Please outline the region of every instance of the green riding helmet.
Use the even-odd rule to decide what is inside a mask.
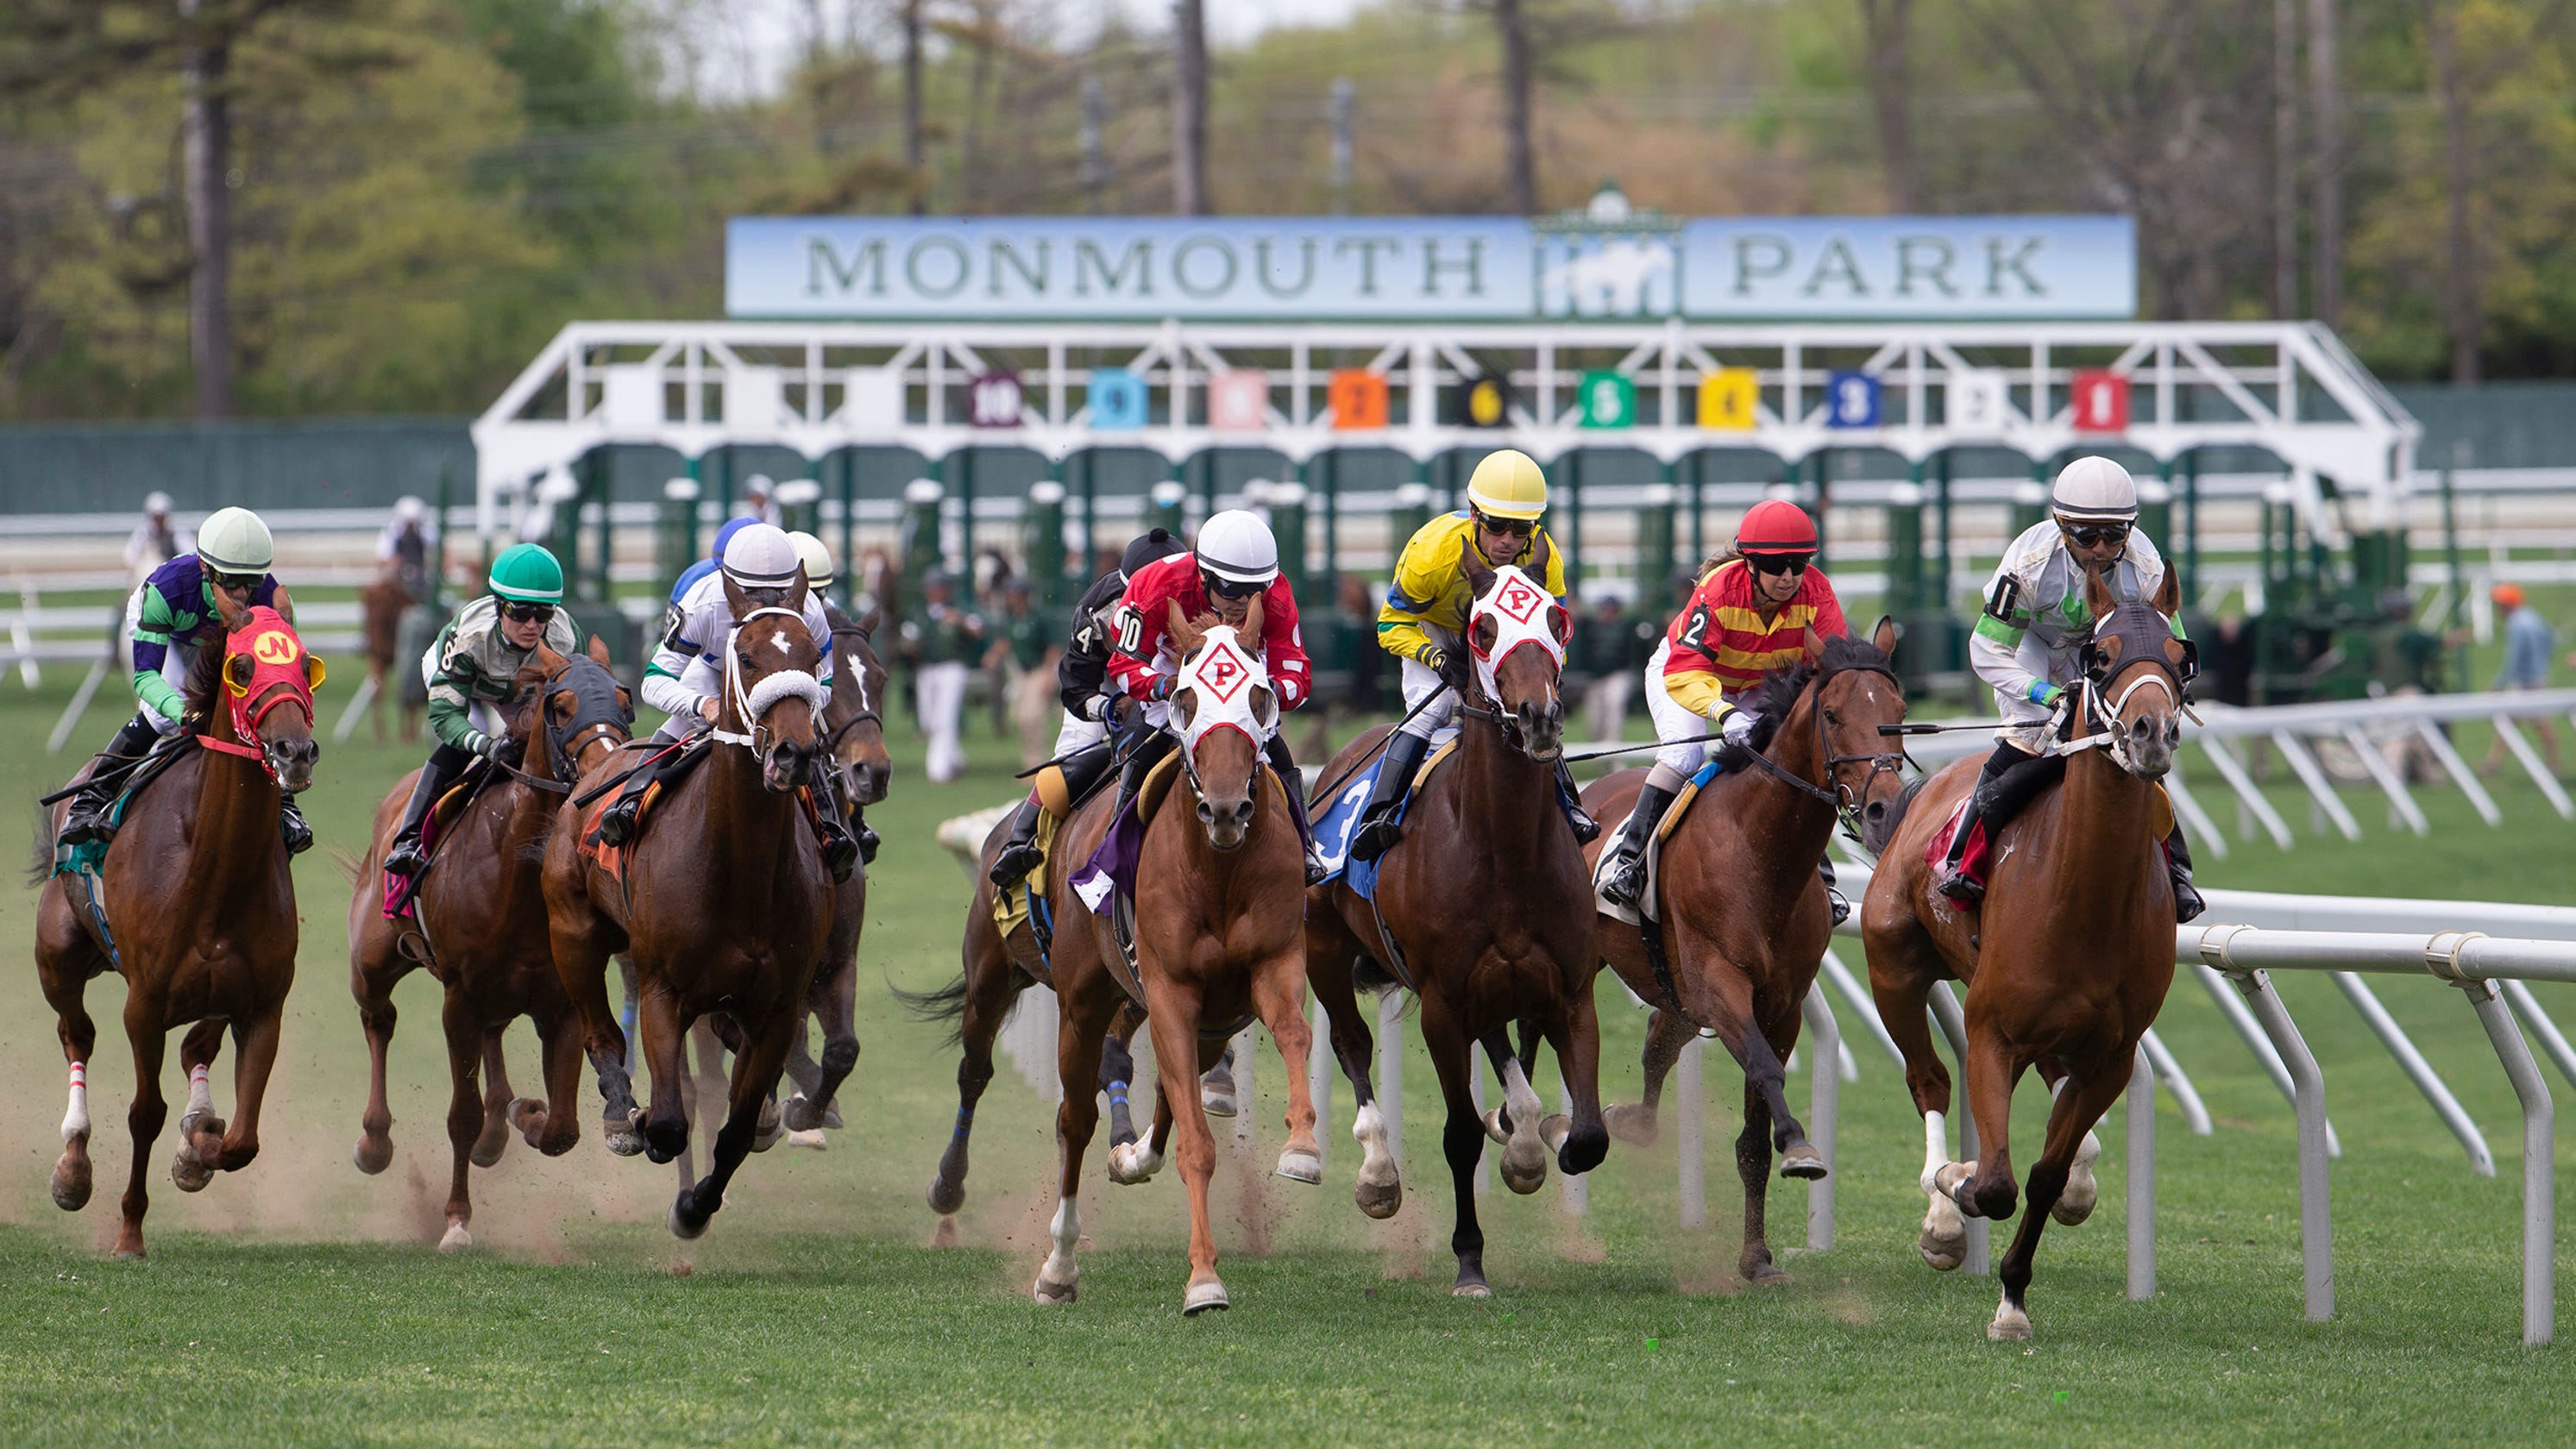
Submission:
[[[563,570],[555,556],[542,545],[521,542],[505,550],[495,559],[487,580],[490,592],[499,598],[513,602],[555,604],[561,602],[564,586]]]

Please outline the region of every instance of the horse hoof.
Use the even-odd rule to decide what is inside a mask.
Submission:
[[[673,1235],[682,1240],[694,1240],[704,1236],[711,1218],[701,1215],[694,1216],[684,1210],[681,1198],[675,1197],[668,1214],[668,1226]]]
[[[1516,1151],[1506,1150],[1501,1163],[1501,1176],[1506,1186],[1517,1195],[1527,1196],[1540,1191],[1546,1180],[1546,1154],[1532,1142],[1530,1151],[1525,1157]]]
[[[823,1127],[823,1115],[811,1099],[800,1092],[793,1095],[780,1108],[780,1119],[791,1132],[816,1131]]]
[[[1489,1141],[1499,1145],[1509,1145],[1512,1133],[1501,1124],[1501,1107],[1487,1109],[1482,1119],[1484,1131]]]
[[[929,1242],[930,1247],[936,1249],[956,1247],[960,1241],[960,1235],[954,1215],[942,1215],[937,1221]]]
[[[1918,1251],[1926,1265],[1939,1272],[1955,1272],[1964,1262],[1965,1237],[1964,1226],[1954,1233],[1942,1234],[1926,1228],[1918,1239]]]
[[[819,1151],[828,1150],[827,1136],[822,1129],[817,1128],[809,1130],[788,1130],[783,1141],[790,1147]]]
[[[1060,1283],[1051,1280],[1043,1269],[1032,1290],[1036,1302],[1047,1305],[1068,1304],[1074,1302],[1078,1295],[1078,1282],[1070,1278]]]
[[[643,1115],[640,1109],[631,1112],[622,1120],[613,1113],[603,1115],[601,1125],[604,1143],[615,1156],[632,1157],[645,1152],[647,1144],[640,1130]]]
[[[1363,1180],[1356,1185],[1354,1195],[1356,1204],[1365,1215],[1373,1219],[1384,1220],[1394,1217],[1402,1204],[1402,1188],[1400,1179],[1393,1179],[1381,1184],[1374,1184]]]
[[[507,1111],[507,1119],[512,1127],[521,1133],[528,1146],[542,1150],[542,1139],[550,1119],[549,1110],[545,1102],[522,1097],[513,1100]]]
[[[487,1169],[496,1165],[501,1159],[506,1148],[508,1130],[506,1124],[501,1131],[488,1133],[478,1139],[469,1152],[468,1157],[474,1167]]]
[[[394,1148],[389,1136],[362,1135],[355,1145],[352,1156],[357,1169],[367,1175],[379,1175],[389,1166],[394,1154]]]
[[[1748,1284],[1758,1287],[1784,1286],[1792,1282],[1792,1276],[1768,1260],[1764,1259],[1747,1265],[1740,1265],[1740,1274]]]
[[[144,1261],[147,1257],[146,1250],[138,1244],[131,1246],[120,1244],[111,1254],[111,1261]]]
[[[438,1245],[440,1253],[455,1253],[472,1249],[474,1243],[467,1225],[462,1222],[454,1222],[448,1226]]]
[[[1212,1280],[1205,1283],[1193,1284],[1185,1291],[1184,1317],[1194,1317],[1209,1310],[1228,1310],[1231,1304],[1221,1281]]]
[[[1140,1143],[1126,1143],[1112,1148],[1105,1162],[1106,1173],[1112,1183],[1119,1185],[1136,1185],[1148,1182],[1159,1168],[1160,1160],[1150,1158]]]
[[[828,1130],[840,1130],[844,1128],[844,1121],[836,1106],[827,1102],[823,1111],[821,1126]]]
[[[1559,1113],[1545,1116],[1539,1125],[1539,1132],[1542,1143],[1549,1154],[1554,1155],[1562,1152],[1564,1144],[1571,1132],[1571,1119],[1567,1114]]]
[[[85,1162],[75,1166],[58,1163],[51,1177],[50,1188],[52,1199],[58,1208],[65,1211],[77,1211],[85,1206],[92,1193],[92,1178],[89,1165]]]
[[[1482,1279],[1472,1280],[1462,1279],[1453,1286],[1453,1297],[1469,1299],[1486,1299],[1491,1297],[1491,1288]]]
[[[1230,1087],[1222,1089],[1202,1086],[1202,1109],[1208,1117],[1231,1119],[1238,1114],[1238,1105],[1236,1096]]]
[[[1929,1190],[1931,1194],[1956,1202],[1958,1186],[1975,1176],[1977,1164],[1973,1162],[1944,1164],[1931,1175]]]
[[[1603,1110],[1604,1125],[1614,1139],[1628,1145],[1641,1148],[1654,1146],[1659,1136],[1655,1110],[1640,1104],[1618,1104]]]
[[[2051,1217],[2059,1224],[2070,1227],[2081,1225],[2088,1220],[2098,1203],[2098,1186],[2087,1183],[2088,1190],[2079,1196],[2071,1183],[2051,1209]]]
[[[1827,1177],[1829,1170],[1825,1159],[1811,1144],[1802,1142],[1791,1146],[1782,1153],[1779,1172],[1783,1178],[1810,1181],[1822,1180]]]
[[[1275,1169],[1276,1176],[1308,1185],[1320,1184],[1323,1176],[1323,1163],[1319,1154],[1292,1148],[1283,1150]]]
[[[2007,1303],[2000,1305],[1993,1321],[1988,1325],[1987,1335],[1991,1341],[2023,1341],[2032,1338],[2032,1330],[2026,1312]]]
[[[926,1194],[928,1204],[932,1211],[944,1217],[953,1215],[961,1208],[966,1198],[966,1192],[962,1184],[950,1182],[943,1177],[935,1177]]]
[[[201,1157],[184,1145],[174,1156],[171,1166],[172,1181],[181,1191],[191,1193],[202,1191],[212,1180],[214,1169]]]

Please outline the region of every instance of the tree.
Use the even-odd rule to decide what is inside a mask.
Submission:
[[[1888,210],[1896,214],[1910,213],[1916,207],[1911,114],[1912,86],[1909,32],[1912,0],[1860,0],[1865,39],[1865,62]]]
[[[1174,0],[1172,85],[1173,137],[1172,147],[1173,211],[1180,215],[1206,215],[1210,211],[1207,189],[1208,96],[1210,83],[1203,0]]]
[[[926,161],[923,131],[923,0],[902,0],[900,19],[902,36],[904,164],[916,179],[909,209],[916,216],[925,211],[927,184]]]
[[[1530,28],[1521,0],[1489,0],[1501,50],[1502,122],[1506,155],[1505,169],[1509,209],[1515,215],[1532,216],[1539,210],[1532,118],[1533,88]]]

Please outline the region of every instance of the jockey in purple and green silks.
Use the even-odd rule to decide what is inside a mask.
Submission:
[[[61,838],[67,844],[106,842],[116,829],[107,816],[130,763],[148,753],[160,739],[179,732],[185,708],[185,684],[198,649],[221,641],[224,630],[215,598],[219,590],[236,608],[271,606],[292,625],[293,601],[270,572],[274,549],[270,529],[251,511],[231,506],[209,516],[200,528],[196,552],[180,554],[154,570],[129,600],[125,617],[133,668],[132,687],[143,709],[126,723],[95,762],[90,782],[71,800]],[[283,801],[281,828],[291,853],[309,848],[313,837],[290,794]]]

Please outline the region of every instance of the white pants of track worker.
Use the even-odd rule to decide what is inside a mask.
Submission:
[[[1670,653],[1669,641],[1660,644],[1644,670],[1643,679],[1648,709],[1658,739],[1667,742],[1655,755],[1656,766],[1684,780],[1701,768],[1706,759],[1707,742],[1696,738],[1715,732],[1716,726],[1705,716],[1695,714],[1673,699],[1664,686],[1664,669]]]
[[[1401,687],[1407,711],[1411,712],[1427,698],[1439,696],[1402,726],[1402,732],[1427,741],[1434,732],[1454,720],[1458,704],[1456,694],[1449,690],[1438,674],[1410,657],[1401,660]]]
[[[961,714],[970,667],[961,660],[921,666],[916,684],[919,726],[928,741],[927,772],[931,781],[943,783],[954,780],[967,764],[960,737]]]
[[[1585,689],[1583,703],[1589,739],[1614,743],[1622,738],[1628,704],[1638,678],[1625,672],[1614,672],[1596,680]]]

